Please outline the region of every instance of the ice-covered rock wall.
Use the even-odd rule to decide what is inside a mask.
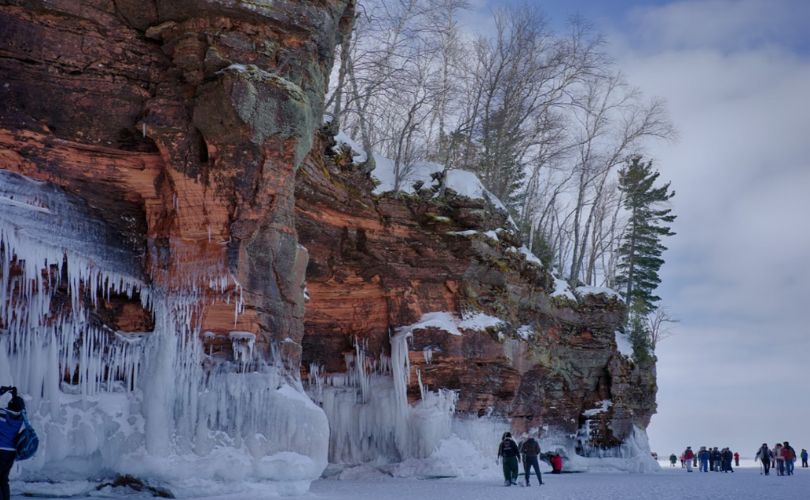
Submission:
[[[352,0],[237,2],[226,0],[85,0],[74,2],[19,2],[0,6],[0,71],[5,76],[0,91],[0,383],[19,386],[42,437],[41,452],[14,472],[27,479],[102,477],[124,473],[178,484],[188,478],[271,481],[279,491],[301,491],[327,464],[328,424],[325,413],[304,394],[298,371],[303,333],[304,285],[307,251],[297,243],[293,206],[295,176],[322,116],[323,98],[337,40],[352,25]]]
[[[213,292],[168,290],[145,283],[135,257],[119,248],[101,221],[79,199],[49,185],[0,170],[0,308],[0,385],[16,385],[27,400],[29,413],[41,436],[41,451],[21,468],[23,479],[59,479],[96,477],[117,473],[178,483],[205,478],[216,480],[273,480],[279,492],[300,492],[321,473],[327,462],[328,423],[323,411],[301,392],[300,384],[283,371],[283,365],[251,354],[250,348],[234,349],[234,358],[228,361],[207,355],[202,342],[200,313],[209,301],[231,299],[235,310],[241,307],[229,286],[222,286],[218,298]],[[117,331],[94,316],[116,295],[138,300],[154,317],[154,327],[148,332]],[[252,342],[253,333],[231,332],[232,342]],[[212,283],[231,284],[228,277],[211,276]]]
[[[280,491],[300,491],[327,463],[398,463],[396,474],[458,474],[466,471],[447,469],[447,457],[457,452],[471,468],[486,468],[491,460],[475,461],[494,447],[502,430],[540,429],[582,455],[624,455],[643,448],[643,432],[655,407],[654,367],[640,367],[616,350],[615,327],[624,307],[615,298],[589,290],[555,293],[554,278],[522,245],[505,215],[478,198],[483,186],[466,175],[441,200],[428,187],[403,194],[381,193],[347,155],[335,155],[335,144],[317,135],[335,43],[352,26],[353,0],[285,0],[246,2],[223,0],[85,0],[74,2],[21,2],[0,6],[0,71],[6,77],[0,89],[0,381],[21,387],[44,438],[41,454],[14,473],[33,480],[128,474],[174,482],[200,475],[229,480],[271,480]],[[585,415],[605,399],[612,403],[604,413]]]
[[[327,129],[316,144],[323,154],[312,154],[303,165],[296,188],[299,240],[308,249],[307,288],[310,299],[306,307],[303,355],[305,372],[316,366],[319,378],[341,380],[356,367],[334,353],[352,353],[353,359],[408,355],[410,377],[379,382],[397,386],[394,394],[405,392],[413,410],[428,403],[432,394],[454,392],[453,418],[432,436],[433,453],[438,453],[471,426],[488,430],[467,443],[470,455],[492,457],[503,429],[538,432],[547,446],[564,450],[574,468],[612,456],[615,468],[638,470],[656,465],[645,448],[644,430],[655,410],[655,364],[640,366],[619,350],[617,333],[626,309],[620,298],[611,290],[583,287],[572,290],[526,249],[504,210],[488,196],[477,179],[458,183],[452,178],[446,196],[439,196],[435,180],[426,174],[399,193],[380,193],[380,185],[354,162],[362,159],[345,135],[338,135],[336,143]],[[348,435],[339,442],[331,440],[330,459],[356,464],[364,454],[345,453],[359,443],[380,448],[369,460],[422,460],[421,464],[441,463],[424,450],[406,456],[365,438],[363,428],[352,427],[345,405],[334,411],[331,399],[324,406],[332,428]],[[354,404],[355,415],[374,414],[358,421],[375,423],[377,416],[392,423],[374,435],[392,432],[397,420],[373,409],[382,391],[377,391],[369,402]],[[393,342],[396,332],[408,331],[408,342]],[[436,165],[417,165],[417,172],[436,172]],[[468,460],[485,469],[487,460]]]

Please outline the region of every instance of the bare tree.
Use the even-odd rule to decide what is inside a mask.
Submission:
[[[652,312],[646,317],[647,329],[649,333],[650,347],[654,351],[659,343],[672,335],[672,325],[679,321],[672,318],[665,307],[659,307]]]
[[[433,161],[442,172],[438,195],[443,197],[450,170],[463,169],[476,172],[486,188],[505,203],[529,248],[542,250],[545,260],[571,283],[612,284],[616,266],[616,249],[625,219],[615,181],[617,166],[643,149],[649,140],[669,137],[672,133],[662,102],[648,99],[626,82],[603,53],[604,41],[584,22],[575,19],[565,33],[553,33],[535,8],[502,9],[494,14],[494,34],[470,39],[459,27],[460,14],[469,6],[467,0],[360,0],[355,35],[344,38],[330,104],[339,126],[361,140],[369,155],[368,169],[374,168],[373,150],[392,160],[395,189],[401,189],[410,169],[419,160]]]

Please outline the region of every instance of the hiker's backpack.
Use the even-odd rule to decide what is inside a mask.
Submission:
[[[538,443],[535,439],[531,438],[524,443],[523,450],[524,454],[531,456],[537,456],[540,452],[540,447]]]
[[[22,413],[23,421],[22,431],[18,433],[15,440],[16,456],[16,460],[25,460],[31,458],[36,452],[38,448],[39,442],[38,436],[30,424],[25,409]]]

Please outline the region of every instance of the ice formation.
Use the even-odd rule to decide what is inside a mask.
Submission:
[[[199,309],[206,299],[198,285],[167,290],[143,282],[136,250],[121,248],[120,240],[83,203],[53,186],[0,170],[0,369],[0,385],[17,385],[27,402],[30,418],[41,438],[40,452],[31,460],[21,464],[15,473],[24,479],[53,480],[93,478],[118,473],[178,484],[203,479],[268,481],[268,492],[302,493],[327,465],[328,423],[325,414],[303,392],[299,382],[259,355],[252,332],[230,332],[234,361],[212,359],[203,351]],[[93,318],[92,312],[101,299],[123,294],[153,313],[156,324],[152,332],[114,332]],[[237,317],[243,306],[240,287],[230,276],[206,275],[215,299],[232,302]]]
[[[258,347],[255,333],[234,330],[228,333],[234,358],[226,360],[205,353],[202,340],[212,340],[218,334],[201,331],[199,308],[211,299],[233,304],[235,319],[244,309],[240,286],[226,271],[203,269],[207,291],[198,279],[169,289],[144,282],[138,249],[122,247],[119,238],[81,202],[53,186],[0,170],[0,385],[17,385],[28,402],[29,414],[41,437],[40,454],[16,468],[15,476],[32,480],[86,479],[121,473],[169,483],[177,494],[202,495],[201,478],[223,481],[267,481],[266,492],[302,493],[330,462],[350,465],[369,464],[392,466],[391,474],[471,476],[493,471],[492,457],[502,431],[509,428],[507,421],[489,416],[461,418],[455,415],[456,393],[444,389],[430,390],[410,363],[409,340],[417,328],[440,328],[454,335],[501,326],[502,320],[475,311],[461,317],[445,312],[427,313],[417,323],[399,328],[390,335],[391,355],[370,360],[361,342],[346,358],[346,374],[322,374],[317,366],[311,367],[307,390]],[[118,332],[93,319],[92,310],[115,294],[140,302],[155,317],[153,332]],[[645,471],[643,430],[639,430],[618,450],[588,452],[610,454],[607,464]],[[420,394],[408,394],[411,377],[415,375]],[[432,349],[412,353],[431,363]],[[567,437],[556,444],[572,450],[574,441]],[[570,451],[570,459],[589,465],[591,458],[578,458]]]
[[[356,344],[355,353],[346,356],[347,370],[345,374],[322,376],[317,366],[311,367],[309,385],[311,396],[324,410],[329,420],[330,431],[330,462],[354,465],[370,462],[387,463],[428,457],[442,438],[449,436],[455,408],[456,393],[445,390],[431,391],[420,384],[420,401],[414,405],[409,404],[407,390],[411,374],[408,341],[412,331],[400,328],[391,338],[391,357],[381,355],[378,360],[369,360],[361,343]]]

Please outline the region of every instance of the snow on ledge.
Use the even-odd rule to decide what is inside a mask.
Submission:
[[[496,242],[500,242],[497,231],[492,230],[488,230],[490,231],[483,232],[482,234],[487,237]]]
[[[572,292],[568,284],[565,280],[555,277],[555,288],[550,297],[556,297],[565,298],[576,302],[576,297]]]
[[[482,331],[492,327],[497,327],[503,324],[503,321],[498,318],[479,312],[469,315],[464,315],[464,319],[459,323],[459,327],[462,329],[478,331]]]
[[[534,333],[534,328],[530,325],[523,325],[518,328],[516,332],[519,337],[526,340],[534,336],[535,332]]]
[[[615,333],[615,338],[617,346],[619,353],[631,359],[633,355],[633,348],[628,336],[621,332],[617,330]]]
[[[337,154],[342,146],[347,146],[351,151],[353,163],[364,163],[367,161],[368,157],[367,153],[361,145],[355,141],[344,132],[340,131],[334,138],[336,143],[331,150]]]
[[[582,413],[583,416],[588,418],[608,411],[609,408],[613,405],[612,401],[608,400],[603,400],[598,403],[599,406],[595,408],[587,410]]]
[[[449,231],[445,234],[452,235],[468,237],[476,235],[480,233],[476,230],[465,230],[463,231]]]
[[[519,248],[511,247],[507,250],[514,253],[519,253],[523,255],[528,262],[542,269],[543,267],[542,261],[534,254],[524,245]]]
[[[462,319],[450,312],[430,312],[422,315],[419,321],[413,324],[400,327],[397,330],[397,334],[407,334],[419,329],[434,328],[446,331],[452,335],[461,336],[461,330],[483,331],[489,328],[502,325],[504,322],[498,318],[480,312],[469,314],[465,314]]]
[[[592,295],[604,295],[609,298],[613,298],[618,300],[622,300],[620,295],[615,291],[611,289],[606,287],[602,287],[580,286],[575,289],[576,294],[581,296]]]

